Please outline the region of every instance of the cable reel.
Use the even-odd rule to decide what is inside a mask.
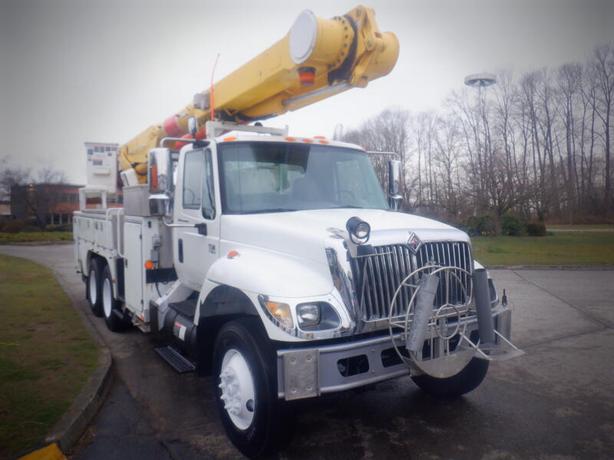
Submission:
[[[389,310],[389,333],[395,350],[402,361],[411,368],[413,372],[427,374],[436,378],[447,378],[459,373],[476,354],[475,347],[467,336],[467,329],[470,318],[474,318],[476,313],[471,310],[473,291],[472,273],[464,269],[451,266],[428,265],[411,272],[398,286],[392,299]],[[409,301],[402,315],[394,314],[399,311],[397,303],[404,289],[409,292]]]

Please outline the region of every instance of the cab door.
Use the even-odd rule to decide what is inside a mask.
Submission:
[[[218,257],[219,248],[220,226],[219,209],[214,172],[215,168],[215,160],[212,150],[208,147],[185,152],[180,159],[175,193],[174,222],[177,226],[173,228],[174,262],[179,279],[187,286],[195,290],[200,290],[209,268]]]

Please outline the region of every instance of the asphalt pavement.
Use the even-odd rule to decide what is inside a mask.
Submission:
[[[614,457],[614,321],[614,270],[545,270],[515,269],[491,271],[500,290],[505,287],[513,314],[512,338],[527,354],[514,360],[492,363],[486,380],[477,390],[458,400],[440,401],[425,395],[407,378],[382,383],[366,390],[341,393],[303,402],[298,413],[295,437],[280,457],[291,459],[449,458],[468,459],[570,459],[574,458],[609,459]],[[227,440],[216,412],[209,378],[201,379],[192,374],[178,375],[155,354],[152,339],[135,329],[117,335],[108,331],[102,319],[95,318],[95,325],[112,352],[116,379],[108,399],[72,455],[73,459],[147,459],[236,458],[241,456]],[[49,266],[79,307],[90,314],[84,296],[84,286],[74,269],[71,245],[0,247],[0,252],[26,257]]]

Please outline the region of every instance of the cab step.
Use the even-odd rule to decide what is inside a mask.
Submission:
[[[185,373],[194,372],[196,368],[195,364],[191,361],[185,357],[177,350],[171,346],[166,346],[162,347],[155,348],[156,353],[174,369],[177,373],[181,374]]]

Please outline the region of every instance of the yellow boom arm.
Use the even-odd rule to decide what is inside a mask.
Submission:
[[[218,119],[240,122],[247,122],[271,117],[306,106],[353,87],[365,87],[370,81],[390,73],[397,60],[399,51],[399,42],[392,32],[380,32],[375,21],[375,14],[372,9],[362,6],[357,6],[346,14],[329,19],[318,18],[309,10],[303,11],[296,20],[287,35],[268,49],[215,84],[211,95],[209,90],[196,94],[192,103],[160,125],[150,127],[120,148],[120,170],[135,168],[141,182],[146,182],[146,166],[148,151],[157,146],[164,136],[178,137],[188,133],[188,118],[195,117],[201,127],[210,119],[211,113]]]

